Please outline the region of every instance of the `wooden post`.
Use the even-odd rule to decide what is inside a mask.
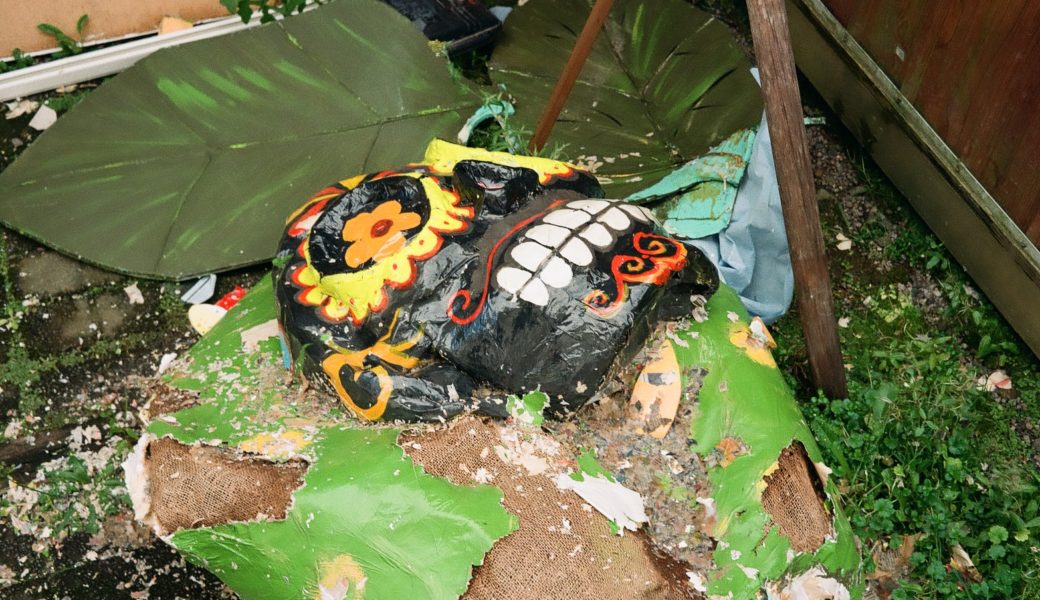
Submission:
[[[793,267],[797,300],[808,351],[810,365],[816,385],[830,398],[844,398],[848,395],[842,355],[837,331],[818,209],[803,120],[803,114],[788,26],[784,0],[747,0],[754,47],[761,76],[767,119],[782,202],[782,207]]]
[[[537,126],[529,146],[530,152],[535,152],[543,147],[547,139],[601,30],[614,0],[597,0],[580,34]]]

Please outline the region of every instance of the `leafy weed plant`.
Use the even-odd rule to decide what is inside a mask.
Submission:
[[[59,94],[47,99],[45,104],[60,114],[65,113],[84,99],[94,88],[85,88],[66,93]]]
[[[1031,450],[1012,425],[1017,421],[1039,422],[1038,364],[990,303],[973,290],[972,283],[940,243],[885,181],[863,166],[860,176],[867,181],[868,195],[881,203],[889,221],[900,229],[893,242],[883,246],[878,223],[865,223],[854,237],[857,245],[880,244],[884,255],[897,264],[892,272],[916,272],[941,292],[941,301],[927,304],[898,284],[866,282],[871,279],[847,273],[836,293],[839,316],[849,316],[848,327],[840,330],[848,371],[850,398],[834,400],[818,395],[802,408],[843,492],[846,510],[867,550],[882,542],[897,548],[904,536],[918,536],[909,560],[910,575],[893,593],[892,598],[1040,598],[1040,474],[1030,460]],[[785,343],[777,357],[787,371],[804,372],[805,351],[795,318],[777,324]],[[951,566],[951,549],[960,544],[982,575],[978,582]],[[985,391],[985,377],[995,368],[1004,368],[1014,380],[1014,391]],[[874,570],[871,553],[866,551],[867,573]]]
[[[475,127],[468,142],[468,146],[481,148],[491,151],[548,158],[555,160],[566,160],[566,144],[553,143],[533,151],[528,147],[533,133],[526,127],[518,124],[507,114],[499,114]],[[485,105],[500,103],[504,101],[505,96],[504,92],[491,95],[486,93],[483,100]]]
[[[12,55],[10,61],[0,61],[0,74],[32,66],[35,62],[34,58],[24,53],[20,48],[16,48],[12,51]]]
[[[57,58],[79,54],[83,49],[80,42],[64,32],[63,30],[52,24],[46,23],[42,23],[36,26],[39,31],[55,39],[59,46],[60,50],[54,55]],[[89,21],[88,15],[84,14],[77,20],[76,27],[76,34],[78,38],[82,39],[82,34]]]
[[[272,3],[265,0],[220,0],[221,4],[232,14],[236,14],[242,19],[243,23],[249,23],[255,11],[260,11],[260,23],[266,23],[275,20],[276,15],[288,16],[294,13],[302,12],[308,0],[284,0],[279,3]]]

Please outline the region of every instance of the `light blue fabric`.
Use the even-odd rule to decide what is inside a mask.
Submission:
[[[768,129],[763,115],[745,176],[738,190],[731,219],[727,228],[717,234],[686,242],[700,250],[718,267],[721,279],[738,292],[744,305],[752,315],[761,317],[764,322],[771,324],[788,310],[793,297],[794,281],[791,265]]]

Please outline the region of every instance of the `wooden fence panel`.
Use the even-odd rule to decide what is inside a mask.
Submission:
[[[943,0],[823,0],[826,6],[894,81],[905,97],[917,108],[1035,245],[1040,246],[1040,68],[1040,3],[1033,0]]]

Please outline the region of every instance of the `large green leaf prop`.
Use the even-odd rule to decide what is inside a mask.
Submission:
[[[152,422],[146,432],[157,437],[169,436],[185,444],[220,444],[253,452],[289,447],[308,458],[309,467],[284,519],[229,523],[175,531],[167,540],[194,562],[212,570],[244,599],[339,598],[455,598],[466,591],[473,566],[479,564],[496,540],[517,529],[517,518],[504,510],[501,491],[488,485],[459,486],[428,474],[406,456],[397,442],[399,428],[367,426],[347,417],[332,398],[308,398],[295,386],[288,388],[274,320],[276,311],[271,278],[265,278],[208,333],[166,379],[175,388],[199,392],[199,403]]]
[[[285,217],[311,194],[336,179],[415,161],[432,136],[452,137],[480,100],[451,79],[444,61],[432,55],[425,40],[405,18],[383,3],[372,0],[340,0],[311,12],[244,32],[157,52],[103,86],[52,127],[0,176],[0,222],[91,263],[142,276],[181,278],[267,260],[273,255]]]
[[[679,0],[621,0],[615,3],[548,142],[566,144],[565,155],[595,168],[611,197],[621,197],[656,182],[671,170],[709,149],[737,130],[757,124],[761,111],[761,94],[749,72],[749,64],[727,29],[708,15]],[[493,81],[503,84],[517,102],[516,122],[533,129],[591,8],[591,0],[542,0],[530,3],[511,14],[491,63]]]

